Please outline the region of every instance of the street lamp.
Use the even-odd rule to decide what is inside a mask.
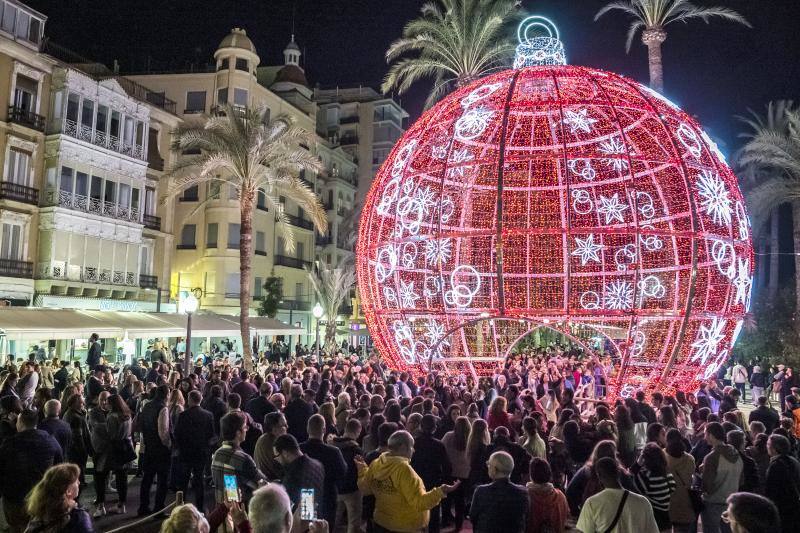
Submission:
[[[185,352],[184,362],[185,372],[185,378],[189,375],[190,371],[191,355],[190,345],[191,341],[191,327],[192,314],[197,311],[199,303],[198,299],[191,293],[183,300],[183,309],[187,316],[187,328]]]
[[[318,364],[320,360],[320,336],[319,332],[320,320],[324,313],[322,306],[317,302],[313,308],[312,313],[316,320],[316,355]]]

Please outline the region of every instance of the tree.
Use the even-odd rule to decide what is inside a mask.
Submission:
[[[784,131],[766,128],[754,135],[740,152],[738,160],[741,165],[762,168],[773,174],[772,178],[750,190],[747,195],[747,199],[753,227],[760,227],[776,206],[788,201],[792,204],[793,240],[795,256],[796,302],[795,309],[800,311],[800,202],[800,110],[793,109],[785,111],[786,127]],[[795,320],[795,326],[800,332],[800,320]]]
[[[740,133],[739,137],[744,138],[750,141],[762,133],[769,132],[778,132],[784,135],[788,134],[788,112],[795,109],[794,103],[789,100],[780,100],[769,103],[763,115],[749,109],[747,115],[736,117],[748,127],[748,131]],[[767,247],[765,243],[769,242],[769,284],[768,289],[769,301],[774,301],[778,291],[779,249],[779,208],[781,204],[769,205],[764,207],[769,210],[769,240],[758,239],[760,256],[765,258]],[[751,150],[746,146],[735,156],[738,164],[737,173],[745,190],[750,190],[781,174],[780,169],[769,168],[761,164],[741,164],[741,156]],[[753,227],[754,234],[758,236],[765,233],[766,224],[762,227]],[[760,272],[764,278],[764,269]]]
[[[324,338],[324,347],[330,354],[335,348],[336,318],[342,305],[349,296],[356,281],[355,268],[352,260],[347,260],[334,268],[318,264],[308,272],[310,282],[327,319]]]
[[[387,64],[393,62],[383,82],[382,89],[385,94],[395,88],[402,95],[411,85],[422,79],[433,78],[433,87],[426,101],[426,108],[430,107],[440,98],[455,87],[459,87],[510,64],[515,47],[509,36],[514,33],[509,29],[518,16],[516,0],[442,0],[426,2],[421,9],[421,17],[408,23],[403,30],[403,36],[392,43],[386,53]]]
[[[249,322],[250,304],[251,261],[253,254],[252,221],[259,188],[263,191],[268,206],[276,213],[277,229],[285,235],[288,249],[294,249],[293,233],[278,195],[291,199],[307,212],[318,230],[323,231],[328,226],[325,210],[316,194],[297,177],[302,170],[322,172],[323,164],[307,149],[314,144],[314,135],[296,126],[294,117],[282,115],[270,121],[267,107],[235,109],[228,104],[223,112],[208,118],[203,124],[182,126],[175,131],[172,150],[182,155],[168,174],[172,182],[166,196],[171,199],[188,187],[209,182],[220,182],[228,184],[238,192],[240,215],[240,322],[245,367],[252,368],[252,351]],[[185,155],[185,151],[198,151],[201,155]],[[203,201],[190,216],[203,206]]]
[[[700,19],[707,23],[714,17],[725,19],[751,27],[748,21],[736,11],[722,7],[708,7],[698,6],[689,0],[617,0],[606,5],[595,15],[595,21],[610,11],[621,11],[631,16],[633,19],[629,28],[625,51],[630,52],[634,38],[641,29],[642,33],[642,42],[648,48],[649,58],[650,86],[659,92],[663,92],[664,86],[661,47],[667,36],[666,27],[673,22],[687,23],[693,19]]]
[[[258,312],[259,316],[266,316],[273,319],[277,313],[279,303],[281,299],[282,291],[282,279],[272,276],[266,279],[263,286],[264,292]]]

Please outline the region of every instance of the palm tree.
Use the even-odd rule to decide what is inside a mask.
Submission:
[[[434,0],[423,4],[420,17],[408,23],[403,30],[403,36],[392,43],[386,53],[387,63],[392,63],[382,85],[383,92],[387,93],[393,89],[401,94],[407,91],[412,84],[422,79],[434,78],[434,85],[426,101],[426,108],[431,106],[440,98],[455,87],[459,87],[510,64],[515,47],[509,37],[513,32],[509,31],[517,15],[517,2],[513,0]]]
[[[751,27],[748,21],[741,15],[735,11],[724,7],[708,7],[698,6],[689,0],[617,0],[606,5],[595,15],[595,21],[607,13],[617,10],[628,14],[633,18],[628,33],[625,51],[630,52],[634,38],[638,32],[642,29],[642,43],[648,47],[649,57],[650,87],[662,93],[664,88],[661,46],[667,37],[666,27],[673,22],[681,22],[686,23],[693,19],[701,19],[708,24],[711,18],[717,17],[740,23],[746,26]]]
[[[787,112],[794,110],[794,103],[789,100],[780,100],[769,103],[763,115],[749,109],[747,115],[736,117],[748,127],[748,131],[740,133],[739,137],[744,138],[750,141],[762,133],[769,132],[778,132],[782,134],[788,134],[788,119]],[[768,289],[769,301],[773,303],[778,291],[779,247],[779,204],[770,206],[766,207],[772,210],[768,213],[769,219],[769,282]],[[757,187],[775,176],[780,177],[780,172],[770,168],[766,168],[760,164],[751,164],[745,165],[739,164],[737,172],[745,188],[750,189]],[[765,257],[767,248],[767,241],[758,238],[760,256]],[[736,157],[738,163],[742,155],[749,151],[747,144]],[[753,227],[754,233],[759,234],[765,230],[761,227]],[[762,267],[761,274],[763,280],[767,278]]]
[[[283,114],[270,121],[267,107],[239,109],[227,105],[223,112],[208,118],[204,124],[183,126],[175,131],[172,150],[179,154],[200,150],[200,155],[182,156],[168,174],[172,180],[166,198],[173,198],[186,188],[208,182],[227,183],[238,192],[240,214],[240,324],[244,353],[244,365],[252,369],[252,349],[249,339],[251,260],[253,253],[252,226],[253,214],[259,189],[265,190],[266,202],[276,212],[277,222],[276,230],[283,231],[289,250],[294,248],[293,234],[278,195],[291,199],[309,214],[319,232],[327,227],[326,212],[316,194],[297,177],[300,171],[323,172],[322,162],[306,148],[314,143],[314,135],[295,125],[295,118]],[[190,217],[203,206],[204,201],[191,213]]]
[[[741,151],[738,159],[740,164],[746,167],[752,165],[763,169],[772,174],[772,178],[752,189],[747,196],[753,228],[760,227],[776,206],[788,201],[792,204],[793,234],[796,274],[796,313],[800,313],[800,109],[787,109],[785,115],[786,125],[785,130],[766,128],[754,135]],[[800,320],[796,320],[797,327],[800,331]]]
[[[325,349],[330,355],[335,348],[336,324],[336,318],[342,305],[349,296],[356,281],[355,268],[351,257],[334,268],[318,264],[308,272],[310,282],[327,319],[325,327],[324,344]]]

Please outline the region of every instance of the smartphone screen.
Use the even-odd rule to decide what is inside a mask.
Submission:
[[[300,500],[300,516],[301,520],[311,521],[316,520],[315,495],[315,489],[301,489]]]
[[[241,500],[239,493],[238,487],[237,478],[235,474],[224,474],[224,478],[225,496],[228,502],[240,502]]]

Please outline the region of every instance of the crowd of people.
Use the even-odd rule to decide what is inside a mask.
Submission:
[[[800,464],[797,459],[800,430],[800,387],[782,388],[793,376],[783,367],[758,389],[752,378],[761,371],[744,369],[746,388],[739,387],[743,374],[732,367],[728,386],[723,377],[706,381],[696,393],[637,393],[631,398],[606,399],[606,387],[614,371],[612,360],[553,346],[512,356],[488,376],[430,374],[415,376],[388,369],[374,353],[367,358],[347,350],[315,359],[313,354],[281,360],[263,353],[252,370],[226,356],[199,359],[188,374],[158,345],[144,358],[116,368],[104,362],[97,337],[93,335],[86,366],[55,360],[8,361],[0,374],[0,492],[5,520],[12,532],[91,532],[99,529],[106,514],[147,516],[164,513],[162,531],[271,533],[340,531],[381,533],[459,531],[469,523],[475,532],[560,533],[573,526],[584,533],[691,531],[751,533],[796,531],[800,520]],[[127,510],[130,476],[141,476],[137,509]],[[746,417],[738,406],[748,388],[756,395],[756,408]],[[166,512],[172,491],[182,491],[190,502]],[[773,389],[780,396],[777,410],[771,406]],[[94,497],[83,494],[90,478]]]

